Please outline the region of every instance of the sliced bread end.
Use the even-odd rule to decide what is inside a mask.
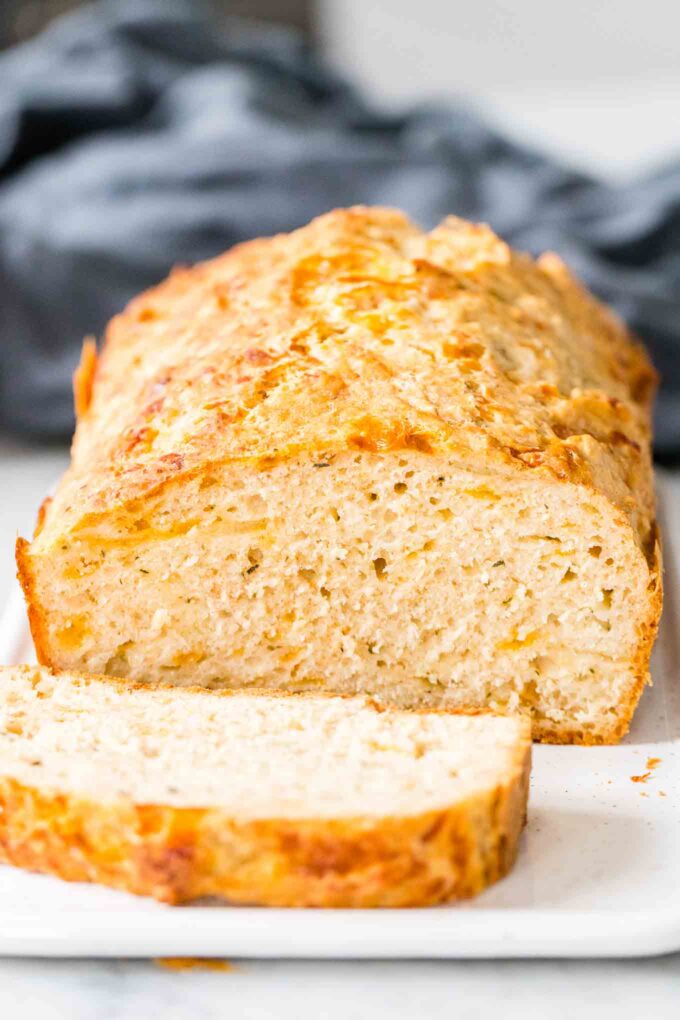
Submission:
[[[423,906],[472,896],[506,873],[514,861],[526,811],[531,748],[529,724],[523,719],[491,714],[460,715],[444,712],[382,711],[363,698],[218,692],[151,685],[140,686],[29,667],[0,670],[0,861],[76,881],[92,881],[175,904],[209,897],[243,904],[332,907],[392,907]]]

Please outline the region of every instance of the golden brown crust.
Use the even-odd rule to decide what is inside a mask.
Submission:
[[[61,534],[103,513],[115,513],[163,486],[203,470],[209,462],[246,459],[267,463],[305,451],[326,452],[350,447],[386,452],[403,448],[450,453],[509,472],[538,471],[550,479],[593,485],[629,515],[635,528],[644,533],[652,508],[648,415],[656,377],[640,345],[632,341],[621,322],[579,286],[554,255],[536,262],[513,252],[487,228],[451,218],[425,235],[398,211],[360,208],[331,212],[293,234],[249,242],[208,263],[174,272],[165,282],[134,300],[109,326],[87,415],[76,432],[72,463],[47,518]],[[89,348],[82,377],[91,381],[94,355]]]
[[[62,795],[48,795],[6,779],[0,781],[0,861],[74,881],[94,882],[172,903],[182,903],[210,896],[235,903],[307,907],[396,907],[423,906],[471,897],[507,873],[515,859],[526,803],[527,764],[523,772],[498,788],[453,808],[410,818],[236,822],[213,810],[180,809],[160,806],[102,805]]]
[[[73,380],[73,388],[75,412],[78,420],[83,417],[89,408],[91,402],[93,387],[97,364],[97,351],[96,344],[93,338],[86,338],[83,343],[80,362],[74,373]]]
[[[507,873],[513,864],[526,815],[531,753],[527,722],[513,766],[501,784],[450,807],[416,816],[375,818],[237,820],[216,809],[193,809],[156,805],[137,805],[126,801],[104,804],[66,793],[44,791],[20,784],[12,778],[0,777],[0,861],[74,881],[95,882],[174,904],[210,897],[245,904],[309,907],[397,907],[422,906],[471,897]],[[234,692],[196,690],[210,697],[234,697]],[[305,697],[269,692],[266,697]],[[83,682],[96,682],[104,678],[86,677]]]
[[[29,625],[37,659],[41,663],[47,666],[51,666],[48,637],[44,611],[40,600],[37,595],[31,564],[30,543],[23,538],[19,537],[16,542],[15,553],[17,568],[17,578],[22,588],[26,602]],[[41,515],[39,515],[37,528],[41,523]]]

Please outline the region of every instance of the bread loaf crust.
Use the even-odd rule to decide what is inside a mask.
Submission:
[[[44,519],[47,536],[79,531],[101,515],[114,515],[163,488],[225,460],[271,462],[305,452],[326,453],[341,450],[455,452],[461,460],[596,488],[627,514],[643,541],[649,537],[653,516],[653,489],[649,454],[650,410],[657,379],[644,351],[616,316],[581,288],[555,254],[536,262],[513,251],[486,227],[450,217],[426,235],[397,210],[359,207],[331,212],[292,234],[248,242],[207,263],[174,271],[166,281],[135,299],[110,324],[96,370],[91,345],[86,344],[79,374],[80,418],[73,445],[72,462]],[[390,330],[398,337],[378,352],[373,343]],[[379,315],[371,309],[387,299]]]
[[[470,898],[505,875],[513,865],[523,822],[529,759],[519,774],[495,790],[457,807],[406,819],[235,822],[216,811],[183,809],[160,806],[106,806],[66,796],[49,796],[6,779],[0,781],[0,861],[77,882],[93,882],[174,904],[210,897],[241,904],[299,907],[416,907]]]
[[[641,346],[630,337],[622,323],[577,284],[555,255],[534,261],[511,250],[487,228],[451,218],[426,235],[398,211],[360,207],[332,212],[293,234],[251,242],[193,269],[175,271],[166,282],[136,299],[112,322],[97,366],[88,347],[80,377],[80,414],[71,465],[31,542],[18,541],[17,560],[40,662],[64,668],[72,666],[50,633],[46,592],[37,566],[58,561],[70,542],[138,538],[139,518],[152,520],[148,541],[180,534],[194,523],[174,510],[157,531],[158,513],[184,485],[207,482],[225,466],[266,473],[278,464],[306,457],[322,467],[335,456],[356,452],[396,459],[404,451],[508,480],[589,493],[608,506],[612,523],[628,532],[650,580],[644,608],[636,608],[637,643],[629,661],[633,680],[614,716],[609,714],[596,730],[536,720],[536,737],[557,742],[610,743],[624,735],[649,673],[649,658],[661,610],[661,568],[656,526],[650,446],[650,411],[656,378]]]

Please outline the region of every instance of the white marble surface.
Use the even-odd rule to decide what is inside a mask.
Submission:
[[[163,1020],[235,1018],[312,1018],[316,1020],[412,1018],[471,1020],[495,1015],[510,1020],[540,1015],[543,1020],[560,1020],[578,1013],[580,1020],[632,1020],[641,1017],[676,1020],[680,1017],[680,953],[664,957],[638,960],[556,961],[365,962],[236,961],[233,971],[192,970],[176,972],[149,961],[39,960],[0,959],[0,1018],[6,1020],[144,1020],[162,1012]],[[18,530],[24,530],[42,496],[66,464],[66,450],[37,448],[0,440],[0,604],[4,602],[13,570],[12,546]]]
[[[676,1020],[680,1014],[680,960],[676,957],[623,964],[615,962],[376,962],[237,962],[232,972],[168,971],[151,962],[134,961],[120,962],[0,961],[0,1016],[11,1020],[149,1020],[157,1015],[165,1020],[241,1020],[301,1020],[394,1020],[401,1017],[416,1020],[532,1020],[562,1020],[578,1016],[580,1020],[633,1020]]]

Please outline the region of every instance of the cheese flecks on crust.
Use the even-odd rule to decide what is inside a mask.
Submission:
[[[379,711],[363,699],[223,693],[125,684],[20,667],[0,671],[0,860],[78,880],[96,881],[174,902],[215,895],[236,902],[310,906],[406,906],[470,896],[505,873],[513,861],[525,815],[530,756],[529,726],[521,720],[503,716]]]
[[[646,679],[661,598],[649,442],[649,415],[655,374],[620,322],[577,285],[554,255],[535,262],[513,252],[486,228],[451,219],[426,235],[395,210],[357,208],[328,214],[292,235],[252,242],[191,270],[182,270],[137,300],[109,328],[86,413],[77,429],[71,465],[32,544],[20,544],[19,563],[40,657],[57,666],[192,683],[361,691],[400,704],[521,707],[533,715],[536,735],[555,740],[610,741],[622,736]]]

